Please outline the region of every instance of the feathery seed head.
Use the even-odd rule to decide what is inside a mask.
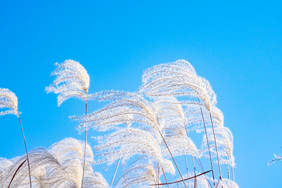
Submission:
[[[178,60],[174,62],[166,64],[161,64],[148,69],[143,73],[142,87],[140,88],[139,92],[145,93],[147,95],[152,97],[169,96],[184,96],[188,97],[192,99],[200,99],[210,112],[211,107],[216,104],[216,96],[211,87],[208,81],[201,77],[197,75],[194,69],[190,63],[184,60]]]
[[[9,110],[5,110],[0,112],[0,116],[3,115],[9,114],[13,114],[17,116],[19,115],[18,108],[18,100],[15,94],[8,89],[2,88],[0,88],[0,109],[4,109],[6,108]]]
[[[88,96],[88,92],[90,81],[89,75],[88,74],[84,67],[78,62],[73,60],[67,60],[60,64],[56,63],[57,69],[50,75],[55,76],[56,76],[56,78],[50,86],[46,88],[47,93],[52,92],[56,94],[59,94],[58,99],[58,106],[59,106],[66,100],[73,97],[86,101]]]

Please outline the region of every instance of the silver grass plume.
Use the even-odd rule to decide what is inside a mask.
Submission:
[[[187,116],[186,125],[190,132],[191,131],[195,131],[198,133],[203,132],[204,130],[204,125],[202,124],[205,123],[205,124],[207,128],[211,127],[209,111],[205,108],[199,108],[199,106],[195,104],[185,104],[183,105],[184,109],[184,114],[186,118]],[[224,117],[222,112],[221,111],[221,110],[214,106],[212,106],[211,109],[211,113],[214,125],[214,127],[223,127],[224,125]],[[203,120],[204,118],[204,122],[203,123]]]
[[[235,167],[235,165],[233,153],[233,136],[230,130],[226,127],[217,127],[214,129],[215,133],[217,142],[219,157],[220,162],[224,164],[228,164],[233,167]],[[202,156],[203,154],[205,157],[205,153],[208,152],[207,148],[207,144],[205,136],[204,136],[202,144]],[[214,142],[213,133],[211,129],[208,129],[208,136],[210,140],[210,142]],[[209,145],[214,149],[211,150],[214,155],[216,155],[215,150],[215,145],[213,144]]]
[[[211,87],[208,81],[198,76],[197,75],[192,65],[188,62],[184,60],[178,60],[174,62],[166,64],[161,64],[148,69],[143,73],[142,85],[139,92],[146,93],[146,95],[154,97],[165,96],[186,96],[191,98],[191,102],[195,102],[195,99],[199,98],[207,108],[208,110],[217,103],[216,96]]]
[[[162,131],[166,141],[174,156],[186,155],[186,154],[198,157],[198,151],[195,145],[192,140],[187,136],[185,129],[185,125],[186,119],[183,112],[182,108],[179,102],[173,97],[160,97],[152,104],[156,117],[160,126],[161,131]],[[167,157],[169,156],[168,151],[163,148],[163,155]]]
[[[239,188],[239,187],[234,181],[227,179],[221,179],[218,184],[218,187],[229,188]]]
[[[83,147],[84,143],[72,138],[67,138],[55,144],[48,150],[41,148],[30,152],[31,170],[33,187],[48,187],[52,188],[59,187],[81,187],[82,157]],[[10,160],[4,159],[0,159],[0,187],[7,187],[10,182],[13,175],[15,175],[12,182],[11,187],[28,187],[28,183],[26,165],[26,161],[25,157],[18,157]],[[89,145],[87,147],[87,155],[84,187],[94,188],[109,187],[102,175],[98,173],[93,173],[91,165],[93,162],[93,153]]]
[[[89,175],[90,177],[93,173],[93,170],[91,166],[94,163],[93,158],[93,153],[90,146],[87,143],[86,152],[84,152],[84,142],[81,142],[73,138],[65,138],[59,142],[54,144],[50,147],[50,152],[58,161],[61,165],[67,167],[72,171],[71,176],[72,181],[78,186],[76,187],[80,187],[82,179],[83,167],[83,154],[86,153],[85,168],[85,181],[86,183]]]
[[[92,177],[87,180],[89,181],[85,181],[84,185],[85,187],[94,188],[110,188],[110,187],[107,182],[104,178],[102,174],[98,172],[96,172],[90,176]]]
[[[122,176],[118,181],[115,187],[141,187],[150,187],[150,185],[155,184],[156,184],[156,179],[158,178],[156,172],[155,173],[154,163],[147,159],[145,160],[139,159],[141,160],[137,160],[135,163],[131,164],[129,168],[125,170]]]
[[[17,117],[19,116],[18,107],[18,100],[15,94],[8,89],[2,88],[0,88],[0,109],[5,109],[2,111],[0,111],[0,116],[3,115],[9,114],[13,114],[17,116]]]
[[[43,149],[37,149],[29,153],[30,164],[32,177],[32,183],[33,187],[44,187],[55,185],[57,179],[56,174],[62,173],[60,178],[62,180],[64,175],[63,170],[61,170],[60,166],[57,161],[47,150]],[[4,169],[1,169],[1,177],[0,181],[1,183],[1,187],[8,187],[9,184],[11,188],[12,187],[29,187],[29,182],[27,174],[28,174],[26,158],[25,156],[21,156],[23,157],[18,157],[9,161],[13,162]],[[42,168],[46,168],[50,172],[46,173],[42,172]],[[59,170],[59,173],[53,173]],[[40,178],[44,176],[44,179]]]
[[[209,188],[211,187],[208,182],[207,179],[210,179],[205,175],[201,175],[203,176],[198,176],[196,180],[197,182],[197,188]],[[195,184],[194,183],[195,179],[192,180],[194,181],[191,181],[187,182],[189,187],[194,187]],[[187,173],[189,174],[184,176],[185,180],[187,178],[193,177],[194,176],[194,172],[192,173]],[[179,188],[183,187],[183,186],[175,184],[174,184],[170,187],[175,188]],[[180,181],[180,179],[175,180],[178,181]],[[212,181],[211,179],[210,181]],[[197,172],[196,173],[197,175]]]
[[[59,94],[57,98],[58,102],[58,106],[59,106],[65,101],[70,98],[74,97],[83,100],[83,101],[87,101],[87,97],[90,81],[89,75],[82,65],[78,62],[73,60],[67,60],[60,64],[56,63],[57,68],[51,75],[56,77],[52,84],[49,86],[45,88],[47,92],[48,93],[52,92],[56,94]]]

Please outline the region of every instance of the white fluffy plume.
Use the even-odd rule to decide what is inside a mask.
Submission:
[[[56,76],[56,78],[50,86],[46,88],[47,93],[52,92],[56,93],[54,94],[59,94],[57,99],[58,101],[58,106],[59,106],[66,100],[73,97],[86,101],[90,82],[90,80],[89,76],[87,72],[84,68],[79,62],[72,60],[67,60],[60,64],[56,63],[57,69],[50,75]]]
[[[166,96],[186,96],[190,98],[194,102],[198,102],[197,99],[199,98],[207,108],[209,111],[212,106],[216,104],[216,96],[209,83],[206,79],[198,76],[197,75],[192,65],[188,62],[184,60],[178,60],[174,62],[166,64],[161,64],[153,67],[146,70],[143,74],[142,86],[139,91],[153,97]]]
[[[17,116],[19,115],[18,108],[18,100],[16,95],[8,89],[2,88],[0,88],[0,110],[3,109],[5,110],[1,111],[0,112],[0,116],[3,115],[9,114],[13,114]]]

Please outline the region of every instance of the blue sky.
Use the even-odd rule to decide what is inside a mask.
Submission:
[[[179,59],[186,59],[194,66],[198,74],[209,80],[218,97],[218,106],[225,114],[225,124],[234,134],[234,153],[237,165],[235,170],[236,180],[240,187],[277,187],[282,185],[281,180],[282,162],[266,168],[266,163],[273,157],[273,153],[282,153],[281,99],[282,91],[281,85],[282,49],[282,3],[278,1],[238,1],[234,2],[218,1],[195,2],[183,1],[39,1],[0,1],[0,88],[10,88],[18,96],[21,115],[29,150],[41,146],[46,147],[66,137],[84,138],[75,131],[76,124],[67,118],[71,115],[79,115],[84,113],[83,103],[76,100],[69,100],[58,108],[55,95],[45,93],[44,88],[52,82],[50,74],[54,69],[54,63],[70,59],[78,60],[87,70],[91,78],[90,92],[113,89],[134,91],[141,85],[141,77],[144,70],[156,64],[170,62]],[[24,147],[20,130],[16,116],[0,116],[0,157],[9,158],[24,154]],[[102,105],[92,101],[89,106],[89,111],[93,111]]]

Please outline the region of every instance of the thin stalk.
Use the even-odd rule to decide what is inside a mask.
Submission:
[[[220,177],[218,182],[216,186],[214,187],[217,188],[219,184],[222,179],[221,177]]]
[[[199,166],[201,167],[203,173],[204,170],[202,165],[200,161],[197,160],[196,160]],[[189,137],[188,134],[187,127],[185,124],[185,129],[187,137]],[[192,156],[193,164],[195,170],[194,156]],[[189,181],[188,183],[188,188],[189,186]],[[200,160],[199,155],[198,158]],[[213,169],[212,172],[213,174]],[[208,180],[207,181],[209,184]],[[196,157],[196,159],[197,159],[197,158]]]
[[[189,178],[189,172],[188,174],[189,170],[188,172],[188,166],[187,157],[185,154],[185,159],[187,171],[187,178]],[[186,133],[187,137],[189,137],[188,134],[187,128],[184,122],[184,126]],[[188,186],[189,187],[190,187],[189,183],[187,180]],[[194,161],[193,155],[192,158]],[[194,165],[194,164],[193,163],[193,165]],[[195,166],[194,167],[195,169]]]
[[[197,163],[200,167],[201,173],[205,172],[204,171],[203,166],[200,160],[199,155],[198,158],[195,158]],[[205,178],[206,180],[209,185],[209,187],[212,187],[211,182],[210,184],[210,180],[209,182],[206,176]],[[211,171],[212,171],[212,170],[211,169]]]
[[[202,108],[200,107],[202,119],[204,126],[206,138],[209,152],[210,162],[211,167],[212,171],[213,180],[214,182],[214,187],[215,185],[215,180],[213,167],[211,153],[209,143],[208,134],[207,136],[207,131],[204,118],[202,110]]]
[[[230,181],[230,175],[229,164],[227,164],[228,168],[228,178]]]
[[[8,188],[10,188],[11,184],[12,184],[13,180],[17,173],[26,161],[28,159],[25,159],[18,167],[13,175],[13,177],[12,177],[10,182],[8,186]]]
[[[195,176],[194,183],[194,188],[197,188],[197,184],[196,173],[196,169],[194,160],[194,156],[192,159],[193,159],[194,173],[194,178]]]
[[[161,136],[170,154],[170,155],[172,158],[174,162],[174,164],[175,164],[180,175],[183,182],[185,188],[187,188],[181,173],[175,160],[166,142],[162,134],[158,128],[159,133]]]
[[[119,160],[115,170],[114,175],[111,181],[110,187],[112,187],[112,185],[114,181],[118,168],[121,160]]]
[[[29,177],[30,184],[30,188],[32,188],[31,178],[31,174],[30,165],[28,154],[27,146],[24,133],[23,128],[19,114],[18,116],[19,122],[20,124],[23,137],[25,146],[26,153],[28,165]]]
[[[189,178],[189,174],[188,165],[187,155],[185,155],[186,171],[187,171],[187,178]],[[188,188],[190,188],[189,182],[187,180]]]
[[[205,172],[204,172],[195,176],[190,177],[183,180],[188,180],[193,179],[197,177],[201,176],[210,172],[212,171],[210,170]],[[183,181],[181,180],[177,180],[177,181],[166,183],[169,184],[173,184]],[[167,185],[164,183],[160,184],[158,185]],[[151,186],[154,186],[154,184],[151,184]]]
[[[212,126],[213,133],[214,139],[216,149],[218,164],[220,176],[220,179],[222,177],[221,172],[220,164],[218,151],[217,147],[216,138],[214,130],[214,125],[213,124],[211,112],[208,114],[210,114],[210,118]]]
[[[233,181],[235,182],[234,169],[232,166],[232,173]]]
[[[87,139],[87,126],[85,129],[85,139],[84,152],[83,167],[82,177],[81,188],[83,188],[84,178],[85,167],[86,153]],[[87,115],[87,99],[85,102],[85,115]]]
[[[177,181],[177,188],[179,188],[179,183]],[[174,177],[176,180],[176,175]]]
[[[161,183],[159,182],[160,176],[160,163],[158,163],[158,170],[157,179],[158,177],[157,184]],[[155,187],[157,187],[156,184]],[[159,186],[158,185],[158,187],[159,187]]]
[[[159,181],[160,177],[159,179],[160,175],[160,171],[159,173],[160,169],[159,162],[158,164],[158,171],[157,176],[158,180],[157,178],[157,183],[159,184]],[[159,188],[159,185],[157,187]]]
[[[161,164],[161,167],[165,180],[167,187],[168,188],[169,188],[169,187],[165,173],[163,168]],[[159,185],[158,183],[157,185]],[[165,185],[165,184],[164,183],[164,185]]]

